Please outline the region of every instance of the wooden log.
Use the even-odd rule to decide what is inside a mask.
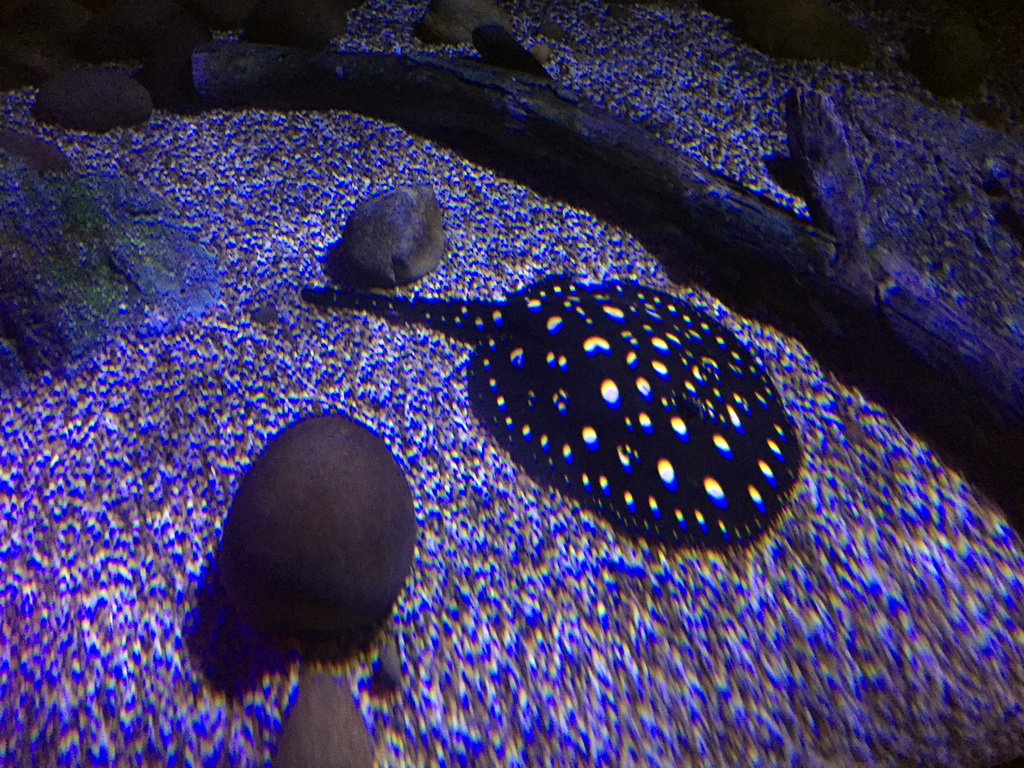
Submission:
[[[830,273],[837,256],[834,239],[786,210],[672,150],[641,129],[610,116],[549,81],[469,61],[370,54],[316,53],[263,45],[216,43],[199,47],[192,59],[197,91],[213,105],[281,109],[341,109],[396,123],[408,131],[452,147],[471,160],[483,163],[621,225],[643,241],[664,242],[682,248],[711,271],[753,263],[795,274]]]
[[[261,45],[214,42],[195,49],[192,69],[198,93],[212,106],[288,110],[339,109],[394,123],[550,196],[588,210],[630,232],[665,263],[672,277],[698,280],[744,314],[765,317],[799,338],[828,365],[850,374],[848,378],[883,400],[911,427],[919,430],[1024,521],[1020,478],[1024,477],[1024,451],[1017,450],[1024,432],[1024,399],[1015,372],[998,366],[1007,344],[1004,337],[971,335],[976,325],[950,322],[952,308],[943,305],[925,313],[909,282],[896,280],[903,294],[894,296],[892,254],[878,253],[868,274],[879,281],[872,290],[863,269],[850,269],[849,253],[841,259],[836,238],[782,208],[671,149],[641,129],[605,113],[576,94],[549,81],[471,61],[414,55],[316,53]],[[996,364],[977,365],[988,354]]]

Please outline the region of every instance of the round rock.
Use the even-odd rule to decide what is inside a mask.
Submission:
[[[110,5],[97,12],[83,28],[77,40],[76,49],[84,60],[94,63],[143,58],[149,54],[152,44],[183,23],[195,23],[175,0],[117,0]]]
[[[308,640],[360,640],[387,617],[410,571],[418,529],[409,484],[382,439],[344,416],[315,417],[294,425],[273,439],[250,468],[236,494],[224,528],[220,561],[221,577],[230,601],[250,624],[270,634]]]
[[[121,70],[100,66],[84,66],[56,75],[41,86],[32,109],[33,116],[42,122],[52,123],[68,129],[95,132],[104,132],[116,127],[134,125],[148,121],[153,108],[152,100],[147,90]]]
[[[299,47],[315,50],[326,47],[332,39],[345,33],[347,26],[347,14],[346,3],[335,0],[259,0],[246,23],[246,39],[255,42]]]
[[[71,169],[70,161],[58,146],[42,138],[20,133],[4,128],[0,128],[0,150],[5,150],[22,157],[37,171],[50,171],[64,173]]]
[[[988,73],[989,68],[986,45],[974,25],[953,21],[944,21],[931,31],[917,30],[910,33],[906,42],[907,57],[906,68],[937,96],[964,99],[976,96]]]
[[[473,30],[482,25],[493,23],[499,24],[512,34],[513,29],[510,17],[494,3],[489,0],[432,0],[424,16],[415,28],[415,34],[420,40],[429,44],[449,44],[472,43]]]
[[[257,0],[192,0],[192,5],[197,8],[202,16],[213,27],[217,29],[231,29],[241,27],[254,9]]]
[[[324,270],[328,277],[338,284],[364,288],[388,288],[415,281],[436,268],[445,252],[445,237],[442,212],[432,188],[427,185],[402,187],[360,202],[345,224],[342,240],[330,246],[324,258]]]

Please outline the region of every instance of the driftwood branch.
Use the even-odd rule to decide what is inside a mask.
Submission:
[[[837,252],[832,238],[794,215],[666,147],[643,130],[612,117],[548,81],[470,61],[400,57],[390,55],[315,53],[263,45],[213,44],[199,48],[193,58],[194,76],[199,94],[214,105],[279,109],[341,109],[396,123],[408,131],[452,147],[468,158],[481,162],[622,225],[641,240],[686,247],[689,256],[716,272],[731,263],[763,264],[798,274],[829,273]]]
[[[1004,337],[981,334],[973,324],[957,322],[956,307],[929,306],[910,292],[914,281],[903,279],[903,302],[892,295],[893,274],[901,281],[901,263],[854,270],[833,236],[669,148],[643,130],[608,115],[577,95],[548,81],[470,61],[454,61],[435,57],[318,53],[260,45],[215,43],[197,48],[192,60],[197,91],[211,106],[291,110],[340,109],[392,122],[549,195],[586,209],[627,230],[664,261],[672,274],[701,280],[732,305],[749,314],[765,314],[799,337],[829,366],[851,371],[850,379],[878,395],[878,387],[910,426],[939,431],[939,439],[982,479],[994,476],[994,495],[1005,503],[1018,499],[1024,464],[1015,448],[1024,418],[1024,395],[1017,371],[1001,367],[999,361],[1020,359],[1019,351]],[[892,253],[875,254],[879,262],[896,258]]]

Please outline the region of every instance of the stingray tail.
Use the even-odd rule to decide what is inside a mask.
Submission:
[[[476,301],[449,302],[418,298],[413,299],[374,293],[353,292],[329,288],[316,288],[306,287],[301,290],[301,300],[320,308],[347,311],[365,312],[393,321],[425,325],[437,328],[456,338],[471,341],[476,340],[500,327],[500,305]]]

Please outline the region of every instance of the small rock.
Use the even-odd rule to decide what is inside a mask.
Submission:
[[[538,43],[529,49],[530,54],[544,67],[552,61],[554,57],[554,49],[547,43]]]
[[[303,671],[300,679],[298,699],[288,713],[277,744],[277,753],[272,762],[273,768],[372,768],[374,761],[374,748],[361,714],[355,705],[352,695],[327,675]]]
[[[255,42],[299,47],[315,50],[326,47],[332,39],[345,33],[347,26],[347,12],[344,4],[333,0],[260,0],[246,22],[246,36],[249,41]]]
[[[429,8],[416,27],[415,32],[416,37],[425,43],[438,44],[473,43],[473,30],[482,25],[493,23],[499,24],[510,33],[514,32],[510,17],[490,0],[431,0]]]
[[[381,644],[377,663],[375,666],[372,680],[374,689],[389,693],[400,689],[402,682],[402,663],[397,641],[393,631],[388,633],[386,637]]]
[[[861,65],[868,60],[870,52],[866,34],[838,12],[816,0],[702,0],[701,4],[709,11],[734,19],[736,32],[746,41],[768,55],[797,59],[832,60],[852,66]]]
[[[480,26],[473,30],[473,44],[484,62],[488,65],[525,73],[539,78],[550,79],[549,75],[537,59],[516,40],[513,34],[497,23],[489,23]]]
[[[23,158],[33,168],[38,171],[67,172],[70,168],[70,161],[57,146],[46,140],[0,127],[0,149],[10,152]]]
[[[191,0],[192,5],[203,19],[205,19],[214,29],[234,29],[242,27],[256,6],[257,0]]]
[[[220,564],[222,580],[232,604],[249,624],[271,634],[303,640],[360,640],[389,615],[410,571],[418,529],[409,484],[384,441],[361,425],[341,416],[311,418],[293,425],[272,440],[248,470],[236,494],[224,528]]]
[[[808,191],[807,203],[814,223],[830,232],[838,239],[839,261],[836,268],[844,285],[858,288],[869,302],[875,289],[875,280],[870,271],[867,253],[875,244],[868,213],[869,202],[858,164],[849,146],[846,130],[834,104],[828,96],[811,89],[796,88],[786,95],[785,114],[789,148],[803,185]]]
[[[32,109],[33,116],[41,122],[52,123],[68,129],[101,133],[119,126],[128,126],[148,122],[153,108],[152,99],[144,87],[121,70],[98,66],[87,66],[73,69],[47,80],[40,88]]]
[[[976,28],[969,24],[946,20],[931,31],[917,30],[909,35],[906,43],[907,57],[906,68],[937,96],[963,99],[976,95],[988,73],[988,61],[985,46]]]
[[[426,185],[403,187],[375,196],[358,204],[346,223],[341,240],[330,247],[324,258],[324,271],[336,283],[361,288],[390,287],[415,281],[436,268],[445,252],[445,237],[442,212],[432,188]]]
[[[558,23],[551,21],[547,21],[540,25],[536,31],[537,35],[545,37],[556,42],[560,42],[565,39],[566,35],[565,29]]]
[[[145,58],[155,40],[185,22],[189,17],[175,0],[119,0],[113,4],[97,12],[83,28],[78,38],[76,49],[83,60],[96,63]]]

